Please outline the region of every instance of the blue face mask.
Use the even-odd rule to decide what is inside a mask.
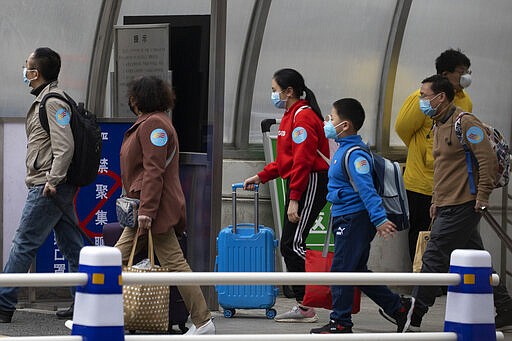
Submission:
[[[25,84],[29,84],[30,82],[30,80],[26,77],[27,73],[27,69],[25,66],[23,69],[23,80]]]
[[[430,100],[426,99],[420,99],[419,102],[420,110],[427,116],[431,118],[436,114],[436,109],[432,108],[431,103],[430,105]]]
[[[35,79],[36,78],[30,79],[28,79],[27,76],[27,72],[28,70],[25,66],[23,69],[23,80],[25,84],[29,85],[31,81]]]
[[[427,116],[431,118],[436,115],[437,108],[432,108],[431,104],[431,100],[433,99],[437,97],[439,94],[435,96],[430,100],[428,99],[420,98],[419,101],[419,106],[421,111]]]
[[[324,125],[324,133],[327,139],[337,139],[339,134],[337,133],[336,128],[344,122],[339,123],[337,126],[335,126],[333,125],[332,121],[326,121]],[[342,133],[341,131],[340,134]]]
[[[282,91],[280,92],[272,92],[271,96],[271,100],[275,107],[281,109],[286,108],[286,100],[281,100],[280,98],[280,94]]]

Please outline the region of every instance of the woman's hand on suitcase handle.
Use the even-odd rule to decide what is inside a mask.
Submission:
[[[152,221],[151,217],[143,215],[139,215],[138,218],[138,226],[143,229],[148,230],[151,228],[151,221]]]
[[[299,202],[296,200],[290,200],[287,213],[288,219],[290,222],[294,223],[298,223],[300,219],[300,217],[298,214]]]
[[[259,177],[257,174],[253,176],[244,180],[244,182],[243,186],[244,190],[254,190],[254,184],[260,184],[260,182],[261,182]]]

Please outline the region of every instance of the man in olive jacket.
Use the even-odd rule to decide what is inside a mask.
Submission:
[[[58,247],[68,262],[70,272],[78,271],[79,254],[83,244],[82,236],[76,227],[77,223],[73,201],[77,189],[75,185],[66,183],[66,175],[74,153],[74,141],[70,125],[71,111],[67,103],[55,98],[49,98],[46,103],[49,128],[49,134],[42,127],[39,118],[39,105],[43,97],[50,92],[64,93],[58,87],[57,79],[60,71],[61,62],[60,57],[56,52],[46,47],[36,49],[28,58],[23,73],[24,82],[32,88],[31,94],[36,97],[26,116],[27,149],[26,162],[26,176],[25,181],[28,188],[28,193],[19,226],[13,240],[8,260],[4,268],[4,273],[27,273],[38,250],[48,237],[53,228]],[[17,304],[18,288],[0,287],[0,323],[10,323]],[[59,318],[67,319],[73,317],[73,305],[69,309],[57,312]],[[68,217],[73,217],[75,221],[71,221]]]
[[[431,217],[435,218],[431,232],[431,238],[422,259],[422,273],[448,273],[451,252],[456,249],[484,249],[478,226],[481,217],[480,210],[488,205],[490,195],[493,190],[497,167],[497,159],[481,122],[473,114],[467,114],[461,117],[462,136],[478,163],[478,168],[473,164],[474,180],[477,189],[476,194],[471,194],[465,156],[464,148],[458,139],[455,130],[455,123],[462,110],[453,104],[454,88],[448,79],[439,75],[434,75],[423,80],[420,92],[420,107],[423,113],[435,121],[433,150],[434,162],[434,187],[430,212]],[[439,289],[435,286],[416,286],[413,291],[415,302],[410,329],[415,331],[419,329],[423,315],[428,311],[428,307],[433,305]],[[497,328],[512,325],[512,300],[503,284],[493,289],[496,314],[495,322]]]

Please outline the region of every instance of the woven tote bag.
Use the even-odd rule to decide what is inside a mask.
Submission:
[[[169,286],[155,285],[123,285],[124,314],[124,323],[125,329],[131,332],[136,330],[158,332],[167,332],[169,321],[169,300],[170,290]],[[168,269],[155,265],[153,241],[151,231],[149,229],[148,242],[148,258],[134,265],[133,263],[138,237],[134,238],[131,254],[127,266],[123,267],[123,272],[136,272],[140,273],[155,272],[164,272]]]

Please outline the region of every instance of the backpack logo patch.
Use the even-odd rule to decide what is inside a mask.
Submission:
[[[56,113],[56,120],[58,124],[63,125],[68,125],[70,122],[71,117],[70,116],[68,112],[63,108],[60,108]]]
[[[370,171],[368,160],[361,156],[354,161],[354,166],[357,173],[362,174],[368,174]]]
[[[307,139],[307,132],[305,128],[301,127],[298,127],[294,129],[292,133],[292,140],[297,144],[299,144],[303,142]]]
[[[484,134],[481,128],[480,128],[476,126],[472,126],[467,130],[466,135],[467,138],[470,143],[475,144],[481,143],[484,137]]]
[[[150,139],[152,144],[159,147],[163,146],[167,143],[168,139],[167,133],[162,129],[158,128],[158,129],[153,130],[150,135]]]

